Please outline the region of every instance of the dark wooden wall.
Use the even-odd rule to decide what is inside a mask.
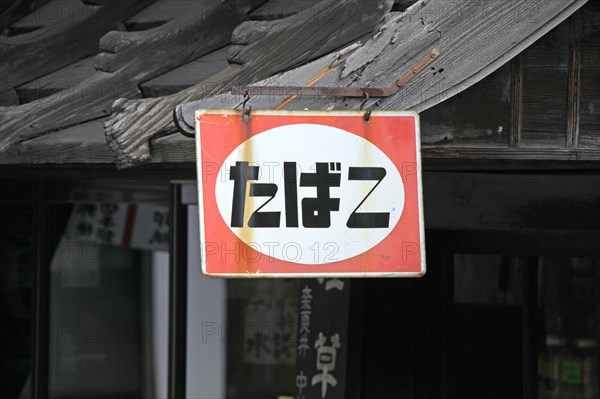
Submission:
[[[507,148],[511,148],[514,154],[525,153],[528,159],[565,159],[565,150],[600,150],[600,1],[592,0],[572,16],[506,65],[485,79],[458,95],[420,114],[425,157],[459,157],[469,154],[468,148],[483,147],[488,149],[488,153],[480,153],[481,157],[497,157],[507,154]]]

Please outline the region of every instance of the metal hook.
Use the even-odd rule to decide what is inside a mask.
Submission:
[[[364,122],[366,123],[370,122],[372,111],[372,107],[368,107],[365,112],[363,118]],[[364,101],[361,103],[360,110],[362,110],[365,108],[364,107],[369,100],[369,94],[366,92],[364,92]]]
[[[242,117],[243,121],[247,122],[250,118],[252,107],[250,106],[247,107],[244,105],[242,113]]]
[[[369,100],[369,94],[366,92],[363,93],[364,99],[365,100],[361,103],[360,110],[363,110],[364,108],[364,107]]]
[[[243,109],[247,108],[246,107],[246,105],[250,98],[248,89],[246,90],[244,94],[244,99],[242,103]]]
[[[244,92],[244,96],[242,101],[232,108],[235,110],[239,109],[240,105],[241,107],[242,105],[245,110],[246,105],[250,98],[249,92],[247,88]]]
[[[249,102],[250,97],[248,89],[246,89],[244,94],[244,98],[242,102],[239,103],[233,108],[237,110],[241,105],[242,107],[242,118],[245,122],[249,120],[252,108],[251,106],[247,106],[248,100]]]

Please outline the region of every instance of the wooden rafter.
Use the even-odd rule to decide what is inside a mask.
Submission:
[[[45,0],[18,0],[14,1],[6,0],[2,0],[0,3],[0,32],[4,33],[4,32],[8,33],[10,30],[10,25],[48,2]]]
[[[265,0],[220,0],[207,2],[201,7],[191,9],[188,14],[155,28],[139,32],[110,32],[101,38],[100,43],[101,52],[96,59],[96,73],[74,87],[51,96],[20,106],[0,107],[0,154],[12,144],[22,142],[75,124],[109,115],[111,111],[111,103],[120,97],[135,98],[140,96],[138,84],[194,59],[227,44],[232,31],[239,23],[247,18],[247,13]]]
[[[0,90],[0,105],[9,105],[6,100],[10,98],[7,92],[24,83],[45,75],[80,59],[98,53],[98,41],[107,32],[118,28],[120,22],[134,14],[154,1],[150,0],[122,1],[112,0],[98,1],[93,2],[89,1],[85,3],[79,1],[62,4],[58,4],[53,11],[57,16],[57,20],[42,28],[30,32],[12,36],[0,36],[0,69],[2,73],[2,86]]]

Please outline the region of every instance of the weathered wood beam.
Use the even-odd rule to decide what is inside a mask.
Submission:
[[[102,133],[103,118],[65,129],[54,135],[45,136],[12,146],[9,150],[2,154],[2,164],[26,164],[30,165],[43,164],[107,164],[112,163],[112,157],[106,146]]]
[[[393,10],[396,11],[403,11],[405,10],[412,5],[418,1],[416,0],[395,0],[394,2],[394,6]]]
[[[95,61],[95,56],[90,56],[42,77],[29,82],[16,88],[15,90],[19,98],[19,103],[24,104],[55,94],[74,86],[93,75],[96,71],[94,67]]]
[[[138,86],[140,82],[145,81],[227,44],[232,31],[241,21],[247,19],[246,13],[262,0],[218,0],[201,4],[188,14],[156,28],[141,32],[110,32],[101,38],[100,45],[102,52],[97,56],[95,74],[72,88],[43,99],[19,106],[11,107],[0,107],[0,154],[12,144],[25,141],[68,126],[109,115],[111,111],[111,104],[115,99],[123,97],[134,98],[140,96]]]
[[[490,161],[492,166],[496,166],[504,162],[508,169],[523,169],[523,167],[512,167],[505,162],[528,161],[560,161],[565,163],[559,163],[561,169],[573,168],[578,164],[574,161],[583,162],[588,162],[591,169],[597,170],[597,166],[600,161],[600,148],[552,148],[548,147],[540,148],[500,148],[469,146],[455,146],[451,147],[439,146],[422,146],[422,155],[424,162],[440,160],[448,160],[453,167],[467,160]],[[151,144],[152,163],[183,164],[195,163],[196,157],[195,141],[180,135],[172,135],[157,139]],[[567,165],[567,161],[572,163]]]
[[[424,146],[422,150],[423,164],[424,168],[459,170],[481,169],[486,170],[546,170],[550,169],[565,170],[584,170],[597,171],[600,160],[600,148],[486,148],[470,146],[466,147],[438,147]],[[102,131],[104,118],[62,130],[56,133],[11,146],[0,158],[0,165],[51,165],[98,164],[114,165],[114,157],[107,147]],[[194,169],[193,165],[196,159],[195,141],[180,135],[170,135],[153,141],[151,148],[152,160],[144,165],[166,168],[175,168],[178,175]],[[136,171],[137,167],[124,170]]]
[[[228,68],[227,55],[229,46],[226,46],[170,71],[150,80],[141,83],[140,88],[145,98],[150,98],[165,96],[177,93],[211,77]]]
[[[250,19],[263,21],[268,20],[275,20],[284,18],[296,14],[305,9],[313,6],[321,0],[304,0],[300,2],[296,0],[268,0],[267,2],[251,12],[250,15]]]
[[[150,160],[149,141],[177,131],[172,118],[173,110],[179,103],[193,101],[211,95],[229,90],[233,85],[245,85],[293,67],[332,51],[372,31],[391,7],[389,0],[323,0],[316,5],[293,16],[274,21],[251,21],[243,23],[235,29],[228,57],[230,67],[207,80],[173,95],[162,98],[127,101],[123,99],[115,102],[112,115],[105,127],[107,143],[115,155],[115,161],[119,167],[127,167]]]
[[[106,32],[119,28],[119,23],[156,0],[143,0],[127,1],[107,0],[101,3],[83,2],[76,1],[56,4],[52,11],[56,16],[56,21],[49,23],[44,27],[34,31],[13,36],[0,36],[0,68],[2,79],[2,87],[0,87],[0,105],[8,105],[1,99],[7,97],[4,93],[22,84],[47,74],[85,57],[98,53],[98,41]]]
[[[201,6],[203,0],[156,0],[153,4],[123,22],[128,31],[138,31],[145,30],[157,27],[190,12],[190,9]]]
[[[561,148],[543,147],[521,148],[465,147],[423,147],[423,159],[468,159],[491,160],[521,160],[542,161],[546,160],[577,161],[592,161],[596,162],[600,161],[600,149],[591,147],[585,148]]]
[[[600,209],[597,205],[600,201],[600,175],[587,173],[570,174],[492,173],[456,173],[430,172],[423,177],[423,191],[426,205],[425,222],[429,229],[484,231],[505,231],[513,234],[516,229],[525,232],[545,231],[568,232],[600,232]],[[597,245],[593,250],[598,251]]]
[[[8,31],[11,24],[47,3],[47,0],[18,0],[14,1],[6,0],[0,1],[0,33],[3,34]]]

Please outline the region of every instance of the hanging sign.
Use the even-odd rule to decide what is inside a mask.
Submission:
[[[233,110],[201,110],[196,113],[196,135],[202,268],[206,275],[230,277],[418,277],[425,273],[425,258],[420,167],[419,121],[417,114],[410,112],[373,112],[367,121],[363,111],[253,111],[249,117]]]

